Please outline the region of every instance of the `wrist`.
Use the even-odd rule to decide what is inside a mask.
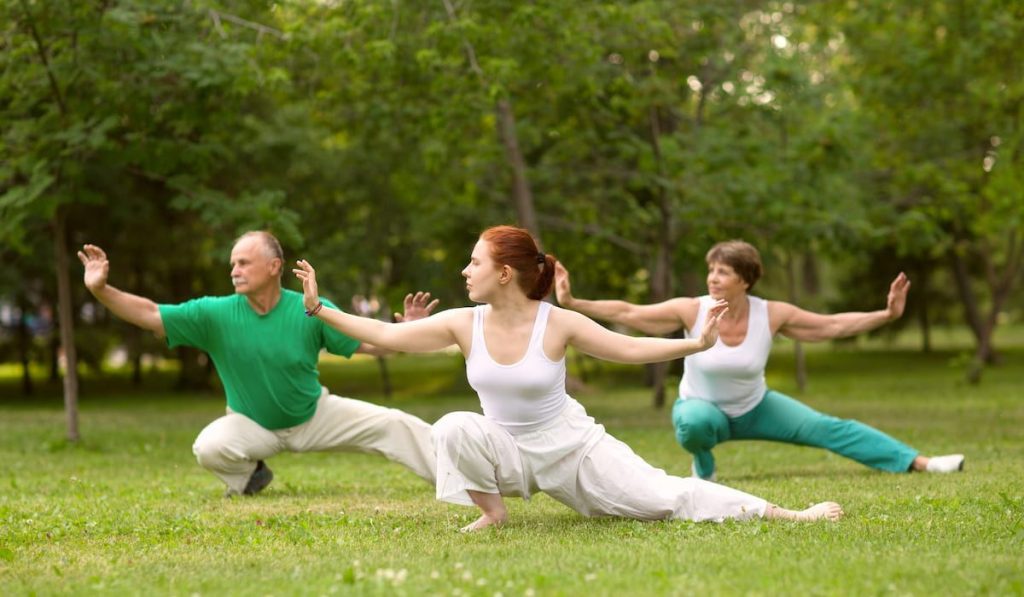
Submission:
[[[306,308],[305,313],[306,317],[313,317],[317,315],[322,309],[324,305],[322,301],[318,300],[315,305]]]

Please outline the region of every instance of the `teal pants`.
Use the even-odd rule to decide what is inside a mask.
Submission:
[[[716,469],[711,449],[724,441],[752,439],[775,441],[823,448],[873,468],[891,472],[908,472],[918,452],[905,444],[873,428],[854,420],[846,420],[822,414],[790,397],[770,389],[759,404],[749,412],[731,419],[710,401],[678,398],[671,411],[677,442],[693,455],[696,473],[702,478],[710,478]]]

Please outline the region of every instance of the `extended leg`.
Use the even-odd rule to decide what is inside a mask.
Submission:
[[[325,394],[318,403],[316,412],[311,420],[295,429],[295,433],[287,438],[287,448],[294,451],[349,450],[379,454],[404,466],[428,482],[434,483],[436,462],[431,439],[431,426],[417,417],[397,409],[388,408],[357,400]]]
[[[762,439],[823,448],[873,468],[893,472],[908,472],[918,452],[905,444],[878,430],[854,420],[841,419],[823,414],[781,393],[770,390],[754,410],[730,421],[733,439]]]

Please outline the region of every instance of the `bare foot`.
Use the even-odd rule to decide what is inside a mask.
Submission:
[[[772,519],[779,519],[803,522],[810,522],[822,520],[835,521],[842,517],[844,513],[840,505],[834,502],[822,502],[801,511],[788,510],[777,506],[769,506],[765,514],[765,518]]]
[[[484,514],[474,522],[461,528],[458,532],[467,533],[478,531],[490,527],[501,527],[506,521],[508,516],[494,517]]]
[[[844,513],[840,505],[834,502],[822,502],[796,513],[794,520],[807,522],[821,520],[835,521],[842,517]]]

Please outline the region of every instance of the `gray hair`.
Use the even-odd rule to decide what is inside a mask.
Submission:
[[[274,235],[267,231],[250,231],[241,235],[235,240],[235,244],[246,238],[255,237],[259,237],[262,242],[264,254],[271,259],[276,258],[284,260],[283,250],[279,241]]]

